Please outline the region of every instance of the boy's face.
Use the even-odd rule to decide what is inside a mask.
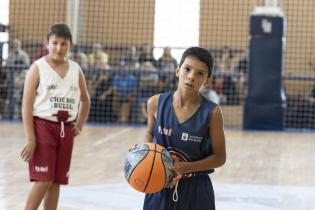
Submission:
[[[189,92],[199,92],[200,87],[208,81],[208,68],[206,64],[202,62],[198,59],[193,57],[186,57],[181,67],[177,68],[176,72],[176,76],[180,78],[179,79],[178,88]]]
[[[60,61],[65,59],[69,50],[71,46],[70,40],[66,39],[62,37],[58,37],[55,35],[51,35],[46,45],[47,49],[49,53],[49,55],[52,59]]]

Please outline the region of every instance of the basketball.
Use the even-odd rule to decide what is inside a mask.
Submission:
[[[127,181],[135,190],[146,193],[153,193],[161,191],[165,187],[170,183],[172,177],[172,173],[171,169],[174,163],[169,152],[165,148],[160,145],[153,143],[144,143],[137,146],[130,151],[125,159],[124,168],[125,177]]]

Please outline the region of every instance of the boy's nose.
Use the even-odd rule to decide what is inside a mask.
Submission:
[[[61,50],[62,46],[61,48],[61,45],[57,45],[56,49],[59,50]]]
[[[192,71],[188,74],[188,78],[192,80],[194,79],[195,75],[193,71]]]

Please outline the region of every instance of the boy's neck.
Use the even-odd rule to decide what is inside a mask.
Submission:
[[[61,65],[67,62],[67,59],[65,58],[62,60],[56,60],[50,57],[49,56],[48,54],[46,57],[45,57],[48,62],[53,64],[54,65]]]

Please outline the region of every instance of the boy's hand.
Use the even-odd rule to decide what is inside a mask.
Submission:
[[[33,142],[28,142],[23,148],[21,154],[20,154],[22,159],[27,162],[29,162],[29,161],[32,157],[36,147],[36,145],[35,141]]]
[[[80,134],[82,129],[78,127],[75,125],[74,126],[72,129],[72,131],[73,131],[75,136],[79,135]]]
[[[172,179],[172,180],[168,186],[168,188],[172,189],[176,184],[182,177],[182,174],[178,173],[174,171],[175,175],[176,174]]]
[[[172,157],[174,161],[174,165],[172,169],[173,174],[174,172],[174,178],[173,176],[172,180],[168,186],[168,188],[172,189],[176,184],[183,176],[183,174],[180,169],[181,169],[181,163],[176,157],[172,156]]]

